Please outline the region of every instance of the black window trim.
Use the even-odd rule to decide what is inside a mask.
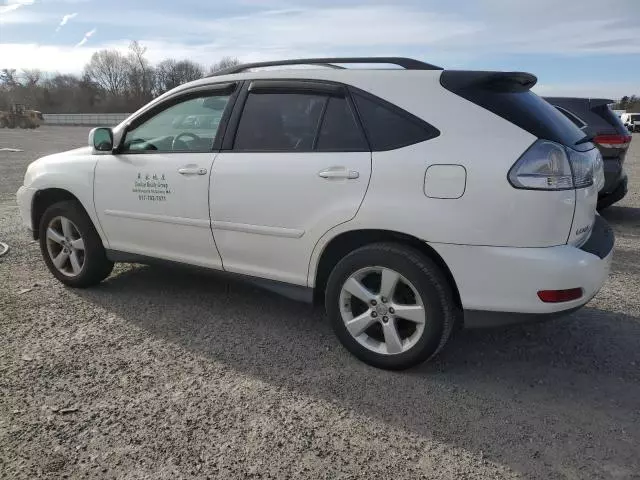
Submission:
[[[121,155],[158,154],[189,153],[199,153],[218,152],[221,150],[222,143],[228,124],[229,118],[234,108],[243,82],[224,82],[199,86],[180,91],[168,97],[162,101],[143,111],[129,122],[122,133],[119,144],[114,150],[114,154]],[[226,95],[230,96],[220,121],[211,149],[206,151],[178,150],[167,151],[149,150],[124,150],[124,145],[126,138],[128,132],[136,128],[151,118],[165,110],[184,101],[203,96],[203,94],[217,94],[221,96]]]
[[[320,136],[321,131],[324,121],[325,117],[331,97],[327,96],[324,103],[322,111],[319,118],[316,126],[316,130],[314,138],[311,149],[311,152],[317,152],[317,146]]]
[[[344,85],[337,83],[323,81],[300,79],[290,80],[268,79],[252,80],[248,88],[249,93],[255,94],[278,93],[301,93],[343,97],[346,95],[346,89]]]
[[[350,86],[337,82],[313,79],[288,79],[264,78],[259,80],[245,81],[239,90],[234,109],[230,116],[222,142],[221,151],[233,153],[322,153],[343,152],[347,153],[360,152],[371,152],[371,146],[361,121],[354,101],[351,96]],[[326,97],[318,123],[312,149],[300,151],[290,150],[252,150],[244,149],[240,150],[235,148],[235,141],[241,119],[248,97],[250,93],[256,94],[267,93],[300,93],[315,94]],[[327,108],[330,96],[346,99],[353,114],[356,123],[365,141],[366,148],[349,150],[316,150],[318,138]]]
[[[356,126],[360,132],[366,148],[354,149],[329,149],[317,150],[317,144],[319,140],[322,127],[324,123],[324,118],[327,111],[330,99],[326,102],[325,107],[321,116],[312,151],[319,153],[328,153],[343,152],[347,153],[362,152],[367,152],[371,153],[371,143],[370,143],[363,125],[357,111],[355,103],[351,97],[351,93],[350,90],[345,98],[353,116]]]

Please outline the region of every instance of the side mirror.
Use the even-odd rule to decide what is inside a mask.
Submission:
[[[93,147],[94,151],[101,152],[111,152],[113,148],[113,133],[111,128],[105,127],[99,127],[91,130],[89,136],[88,142],[89,146]]]

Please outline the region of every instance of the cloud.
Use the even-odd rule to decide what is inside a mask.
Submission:
[[[76,47],[80,47],[84,45],[89,39],[91,37],[96,33],[97,29],[95,28],[94,28],[86,33],[85,34],[82,40],[77,44],[76,43]]]
[[[70,13],[72,14],[67,14],[63,16],[57,28],[56,27],[56,32],[60,31],[61,28],[68,23],[68,21],[72,19],[78,15],[78,13]]]
[[[2,14],[17,10],[18,9],[23,6],[35,4],[35,0],[8,0],[6,5],[0,7],[0,14]]]

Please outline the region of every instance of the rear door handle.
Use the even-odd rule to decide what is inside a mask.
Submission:
[[[182,175],[206,175],[207,173],[207,169],[205,168],[191,167],[183,167],[178,169],[178,173]]]
[[[359,178],[359,172],[351,170],[341,169],[327,169],[318,173],[318,176],[325,179],[355,179]]]

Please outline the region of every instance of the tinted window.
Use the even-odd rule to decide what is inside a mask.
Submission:
[[[593,112],[599,115],[603,119],[611,126],[615,128],[619,132],[624,133],[624,125],[621,120],[611,109],[608,105],[600,105],[593,108]]]
[[[557,142],[569,146],[573,146],[586,135],[586,134],[550,104],[532,92],[510,93],[494,93],[489,91],[482,94],[484,101],[481,105],[500,116],[526,130],[540,138]]]
[[[554,141],[569,146],[573,146],[584,137],[585,133],[581,130],[549,103],[529,90],[535,81],[535,77],[526,74],[491,72],[481,72],[448,70],[442,73],[440,80],[443,86],[454,93],[488,110],[539,138]],[[583,148],[589,148],[589,144],[583,144]]]
[[[267,151],[311,151],[318,129],[320,119],[327,97],[319,95],[295,93],[250,93],[247,98],[239,124],[234,145],[234,150]]]
[[[354,98],[368,138],[373,150],[377,151],[392,150],[424,141],[433,138],[439,134],[438,130],[410,114],[401,110],[355,93]]]
[[[316,148],[320,151],[368,151],[369,148],[360,128],[356,122],[355,118],[349,104],[345,98],[331,97],[329,100],[322,124]]]
[[[569,111],[561,107],[556,106],[557,109],[579,128],[583,128],[587,124],[585,122]]]
[[[203,94],[200,96],[187,98],[161,111],[126,133],[123,151],[146,151],[169,152],[177,151],[198,152],[207,152],[212,150],[213,143],[224,111],[230,96],[211,95]]]

